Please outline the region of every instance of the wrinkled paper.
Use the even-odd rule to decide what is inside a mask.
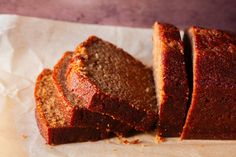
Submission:
[[[83,41],[90,35],[96,35],[121,47],[148,65],[152,65],[151,53],[152,47],[151,37],[152,29],[145,29],[121,27],[93,25],[64,22],[33,18],[11,15],[0,15],[0,157],[25,157],[40,157],[44,156],[51,157],[75,157],[79,156],[83,157],[87,156],[120,157],[133,156],[137,157],[146,156],[152,157],[157,156],[177,157],[186,156],[192,157],[221,156],[236,156],[236,141],[220,141],[192,140],[180,141],[176,138],[171,138],[162,143],[155,142],[155,133],[140,134],[126,139],[130,141],[137,140],[141,142],[137,144],[124,144],[121,139],[113,138],[96,142],[88,142],[68,144],[53,146],[46,145],[44,140],[41,136],[37,127],[34,115],[35,104],[33,95],[34,89],[34,84],[37,76],[43,68],[52,68],[65,51],[75,49],[76,45]]]

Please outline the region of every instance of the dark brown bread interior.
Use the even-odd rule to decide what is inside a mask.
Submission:
[[[74,127],[69,124],[66,120],[63,113],[59,110],[57,105],[64,102],[57,96],[57,93],[53,83],[52,76],[52,71],[48,69],[44,69],[40,74],[37,79],[35,89],[35,98],[36,106],[35,113],[37,124],[39,128],[40,132],[45,139],[47,144],[60,144],[72,142],[78,142],[99,140],[99,139],[108,137],[108,132],[103,132],[95,128],[87,127],[86,128],[80,127]]]
[[[73,52],[66,52],[54,67],[53,74],[53,79],[57,89],[60,95],[63,99],[65,103],[60,103],[59,107],[66,117],[68,122],[72,125],[79,126],[88,126],[98,128],[101,130],[114,132],[116,135],[121,136],[125,136],[132,132],[132,127],[126,124],[112,118],[112,117],[100,114],[101,113],[92,112],[87,109],[83,106],[84,101],[83,99],[79,99],[76,95],[69,91],[68,90],[66,86],[66,79],[65,74],[68,66],[73,55]]]
[[[153,79],[152,70],[135,59],[127,53],[108,42],[102,40],[92,35],[88,40],[84,42],[76,49],[76,53],[71,64],[70,65],[67,72],[67,83],[68,89],[79,97],[84,99],[87,103],[83,106],[90,110],[102,113],[108,115],[133,126],[138,130],[145,131],[150,129],[156,121],[157,115],[157,106],[155,94],[154,80]]]
[[[169,24],[159,23],[154,23],[153,42],[153,69],[156,87],[156,91],[159,108],[159,113],[158,130],[157,135],[160,137],[176,137],[181,135],[182,129],[185,121],[188,96],[189,91],[186,71],[184,53],[183,43],[181,40],[179,30],[174,26]]]
[[[193,88],[191,104],[181,138],[185,139],[236,139],[236,68],[236,34],[214,29],[206,29],[199,27],[193,27],[189,29],[189,33],[192,43],[193,76]]]

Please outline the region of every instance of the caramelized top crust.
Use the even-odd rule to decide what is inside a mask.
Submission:
[[[68,125],[63,114],[62,115],[60,111],[56,106],[57,104],[62,103],[56,96],[56,90],[53,83],[52,76],[52,71],[48,69],[44,69],[42,73],[38,76],[36,83],[35,90],[35,98],[37,103],[36,105],[36,109],[39,114],[40,112],[40,118],[47,123],[45,124],[51,128],[53,128],[64,127]]]
[[[90,36],[88,40],[79,45],[76,49],[76,53],[70,66],[76,74],[81,76],[84,78],[89,80],[98,89],[102,92],[113,97],[117,97],[130,103],[134,107],[138,109],[155,112],[157,111],[157,107],[156,103],[154,83],[152,74],[152,70],[144,65],[140,62],[135,59],[130,55],[123,50],[117,47],[110,43],[98,38],[94,36]]]
[[[229,32],[224,31],[215,29],[207,29],[199,27],[194,26],[189,29],[189,33],[193,41],[193,53],[194,51],[193,57],[194,65],[198,65],[199,73],[203,73],[206,75],[200,75],[196,74],[194,77],[194,88],[198,89],[204,86],[204,88],[213,87],[228,89],[235,89],[236,87],[236,47],[236,34]],[[196,67],[193,67],[193,70],[196,71]],[[196,81],[201,80],[203,81]]]

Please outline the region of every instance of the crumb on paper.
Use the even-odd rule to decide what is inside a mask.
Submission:
[[[111,142],[109,140],[105,140],[106,145],[107,144]]]
[[[156,136],[155,141],[157,143],[161,143],[166,141],[166,139],[162,137],[158,136]]]
[[[140,144],[142,142],[138,139],[134,139],[136,140],[127,141],[129,140],[124,140],[124,144]]]
[[[22,134],[22,138],[25,139],[29,138],[28,137],[28,135],[24,134]]]
[[[124,144],[138,144],[142,143],[139,139],[129,140],[128,140],[124,138],[120,137],[118,138],[121,143]]]

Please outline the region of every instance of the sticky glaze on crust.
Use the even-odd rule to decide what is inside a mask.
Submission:
[[[148,68],[121,49],[105,41],[94,36],[92,36],[80,45],[76,50],[76,54],[73,58],[73,60],[70,65],[67,72],[67,85],[70,90],[80,98],[82,97],[87,103],[83,106],[90,110],[102,113],[111,116],[132,126],[141,131],[145,131],[150,129],[156,121],[157,116],[157,107],[156,103],[154,82],[151,68]]]
[[[186,113],[186,109],[188,97],[189,88],[188,87],[187,76],[185,67],[184,54],[183,42],[181,40],[179,30],[175,26],[168,24],[154,23],[153,44],[153,69],[156,87],[157,98],[159,106],[159,113],[158,130],[157,135],[161,137],[175,137],[180,136],[184,124]]]
[[[236,68],[236,34],[214,29],[206,29],[198,27],[193,27],[189,29],[189,35],[192,41],[193,72],[193,89],[191,105],[188,114],[181,139],[236,139]]]
[[[56,144],[61,144],[65,143],[74,142],[93,141],[108,137],[108,132],[102,132],[98,129],[89,127],[85,128],[81,127],[73,127],[68,124],[64,116],[57,107],[58,103],[59,104],[63,102],[59,99],[57,97],[56,91],[52,79],[52,71],[48,69],[44,69],[38,77],[36,83],[35,90],[34,95],[35,93],[35,100],[36,104],[35,115],[38,127],[42,136],[46,139],[46,143],[55,145]]]
[[[54,67],[53,74],[53,79],[57,89],[65,103],[61,103],[60,108],[61,110],[67,118],[67,120],[70,124],[78,126],[88,126],[98,128],[101,130],[114,132],[116,135],[121,136],[125,136],[129,134],[132,130],[132,127],[126,124],[112,118],[112,117],[100,114],[101,113],[92,112],[87,109],[83,106],[84,100],[82,99],[78,99],[75,94],[72,93],[67,89],[66,84],[66,79],[65,74],[69,63],[73,55],[73,52],[66,52],[63,56]]]

